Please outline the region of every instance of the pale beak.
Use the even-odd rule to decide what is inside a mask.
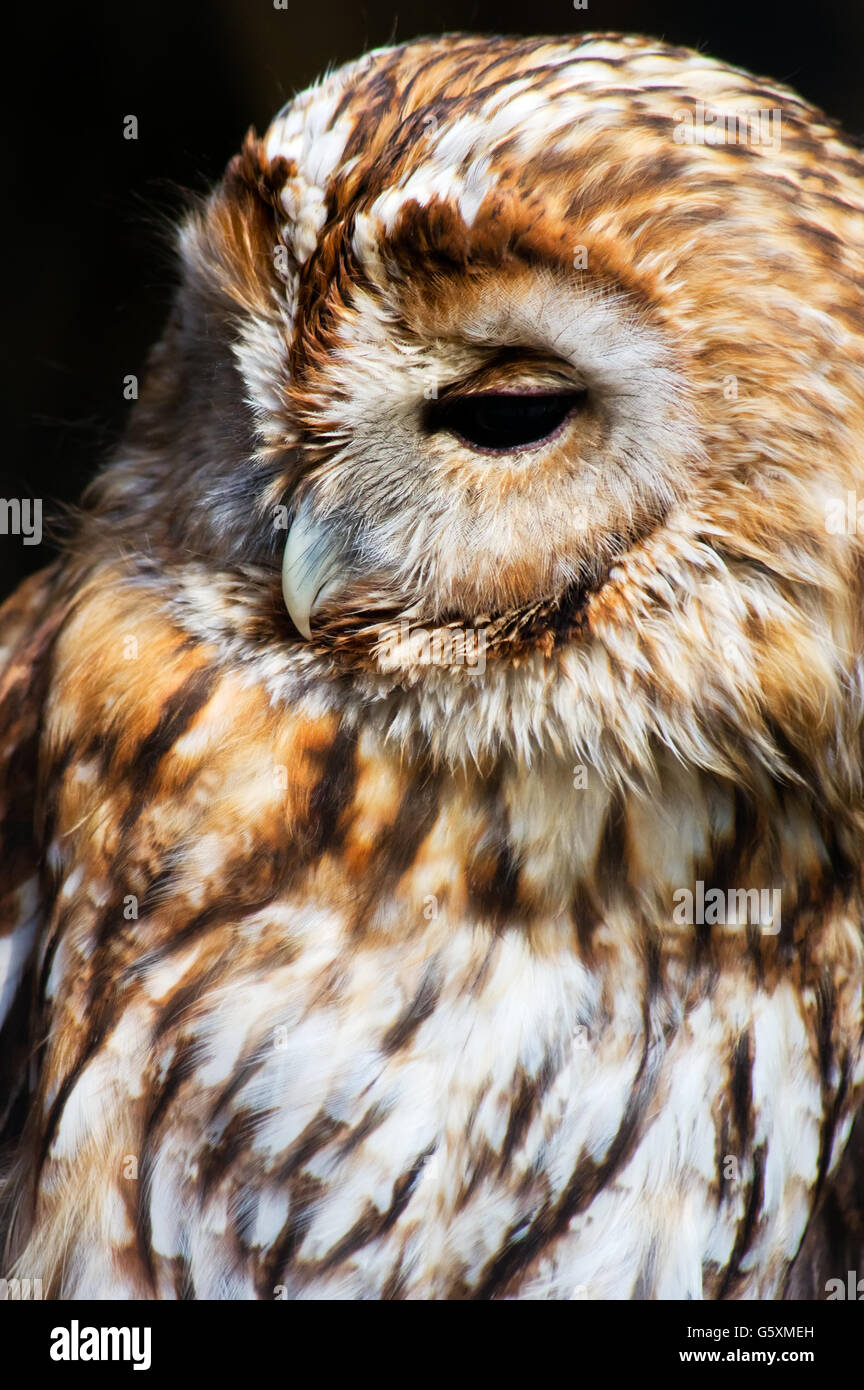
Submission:
[[[302,505],[290,528],[285,545],[282,568],[282,591],[287,610],[295,626],[307,639],[311,639],[311,620],[317,608],[338,589],[340,581],[340,556],[332,544],[332,531],[306,516]]]

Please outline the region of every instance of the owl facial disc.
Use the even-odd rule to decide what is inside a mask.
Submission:
[[[282,591],[287,610],[296,628],[307,639],[311,639],[311,619],[317,607],[339,587],[340,564],[338,554],[330,542],[328,530],[319,523],[312,521],[301,506],[288,533],[285,545],[282,567]]]

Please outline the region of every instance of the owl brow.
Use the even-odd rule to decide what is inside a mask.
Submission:
[[[465,394],[485,389],[490,381],[495,385],[503,372],[514,375],[520,370],[537,374],[542,371],[557,375],[561,380],[563,385],[573,390],[575,373],[571,365],[560,358],[531,348],[517,345],[503,345],[494,349],[492,357],[471,373],[440,387],[439,398],[460,394]]]

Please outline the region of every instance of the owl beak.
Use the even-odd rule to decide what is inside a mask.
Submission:
[[[332,531],[306,517],[301,507],[289,531],[285,545],[282,568],[282,591],[287,610],[297,630],[307,639],[311,639],[311,619],[322,602],[333,594],[338,586],[339,566],[338,556],[331,543]]]

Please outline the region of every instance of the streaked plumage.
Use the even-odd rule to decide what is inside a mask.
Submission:
[[[861,1259],[861,1138],[849,1138],[864,1083],[861,728],[864,699],[861,538],[826,527],[826,505],[864,485],[864,163],[840,132],[793,94],[692,52],[601,35],[577,41],[440,38],[368,55],[295,99],[260,141],[253,135],[181,235],[183,285],[122,450],[92,487],[75,536],[58,563],[22,587],[2,612],[0,966],[8,1261],[60,1297],[769,1298],[815,1294]],[[472,447],[445,425],[454,399],[483,393],[570,395],[578,402],[548,440],[501,454]],[[674,896],[700,883],[726,891],[782,889],[780,923],[679,925]],[[721,112],[781,110],[781,145],[679,143],[680,112],[701,103]],[[427,636],[483,631],[484,666],[430,662]]]

